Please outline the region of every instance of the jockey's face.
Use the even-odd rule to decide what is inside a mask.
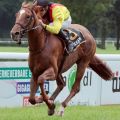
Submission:
[[[48,6],[44,7],[40,6],[40,12],[42,17],[45,15],[48,9]]]

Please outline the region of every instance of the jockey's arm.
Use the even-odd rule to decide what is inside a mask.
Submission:
[[[62,27],[62,22],[61,21],[57,19],[58,20],[54,20],[52,24],[53,25],[48,25],[46,26],[46,30],[54,34],[58,34],[60,30]]]
[[[57,9],[57,7],[53,9],[53,14],[52,12],[53,18],[53,23],[49,25],[46,26],[46,30],[47,30],[52,33],[57,34],[58,34],[60,30],[62,27],[62,25],[64,21],[64,15],[62,11],[59,7]]]

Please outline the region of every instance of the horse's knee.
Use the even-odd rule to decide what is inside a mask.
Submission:
[[[43,84],[45,80],[54,80],[56,77],[56,75],[53,68],[50,68],[46,70],[43,74],[38,77],[38,84]]]
[[[38,84],[43,84],[44,80],[45,79],[41,76],[39,76],[38,79]]]

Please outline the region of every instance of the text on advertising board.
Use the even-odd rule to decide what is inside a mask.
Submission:
[[[0,68],[0,80],[3,79],[7,80],[7,79],[11,80],[9,79],[30,79],[31,77],[31,73],[28,67],[12,67],[8,68]]]

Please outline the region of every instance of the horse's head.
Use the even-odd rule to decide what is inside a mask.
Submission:
[[[31,3],[25,3],[25,1],[22,5],[21,9],[16,13],[16,19],[15,24],[12,29],[11,32],[11,38],[17,42],[19,44],[21,43],[21,39],[24,35],[26,33],[31,30],[33,30],[34,27],[38,24],[37,21],[38,21],[37,12],[38,12],[36,8],[37,6]],[[40,16],[39,17],[40,19]]]

